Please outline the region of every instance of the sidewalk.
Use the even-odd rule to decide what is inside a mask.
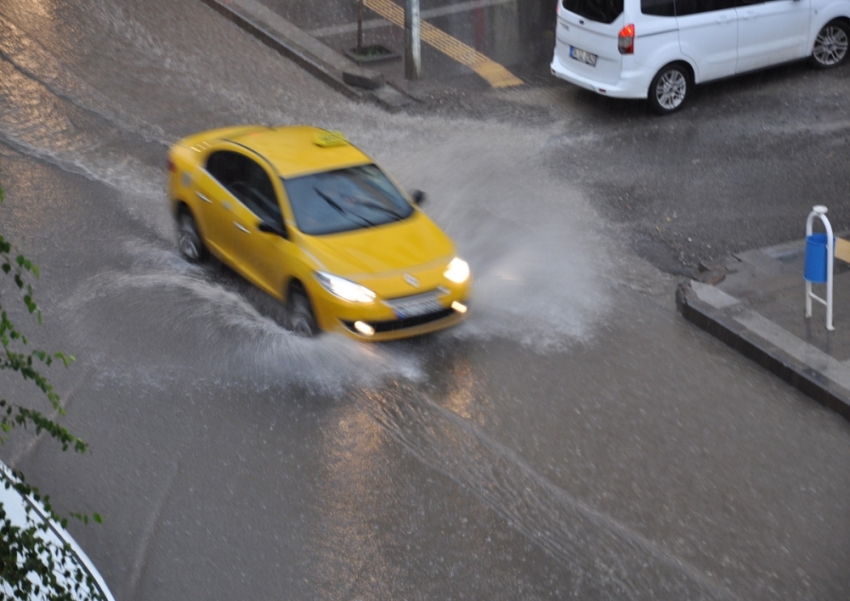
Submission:
[[[521,27],[512,21],[506,0],[479,0],[423,11],[421,50],[423,66],[421,79],[413,81],[405,79],[403,53],[403,9],[391,0],[365,0],[363,46],[380,45],[391,51],[390,59],[357,63],[344,54],[353,51],[356,44],[356,14],[353,1],[338,6],[331,0],[313,6],[279,0],[202,0],[209,6],[344,95],[356,99],[371,100],[390,110],[424,102],[449,90],[472,93],[503,87],[520,86],[526,81],[539,79],[540,56],[550,57],[549,46],[555,43],[547,37],[548,22],[543,17],[524,15],[529,9],[524,5],[518,9],[525,18]],[[467,43],[432,25],[425,16],[444,27],[458,29],[454,34],[467,39]],[[508,61],[523,72],[522,79],[495,60]],[[511,43],[496,44],[504,33]],[[486,48],[489,57],[472,46]],[[531,52],[536,57],[534,62],[524,52]]]
[[[827,331],[825,325],[825,306],[815,301],[811,318],[805,319],[805,282],[803,278],[805,251],[805,239],[792,243],[735,254],[717,263],[702,265],[699,279],[679,285],[676,296],[677,306],[683,316],[821,403],[850,420],[850,264],[835,260],[834,291],[834,331]],[[813,290],[820,298],[825,298],[825,285],[814,285]],[[848,234],[837,234],[844,239]]]
[[[339,92],[351,98],[376,100],[389,108],[401,106],[410,101],[404,94],[385,85],[383,75],[373,70],[363,69],[297,27],[256,0],[203,0],[207,5],[232,21],[270,47],[279,52]]]

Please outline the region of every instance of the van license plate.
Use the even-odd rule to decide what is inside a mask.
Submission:
[[[598,56],[585,51],[571,46],[570,49],[570,57],[574,59],[589,65],[595,67]]]

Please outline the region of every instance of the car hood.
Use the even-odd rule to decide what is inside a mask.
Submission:
[[[303,247],[317,260],[319,269],[357,281],[371,280],[377,276],[387,275],[400,270],[412,271],[441,259],[448,258],[454,254],[455,248],[448,236],[421,211],[417,210],[409,218],[398,222],[336,234],[317,236],[304,236]]]

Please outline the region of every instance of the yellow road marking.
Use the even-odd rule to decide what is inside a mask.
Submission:
[[[423,20],[420,25],[420,30],[421,39],[449,57],[462,64],[469,67],[496,88],[501,88],[522,85],[523,81],[512,74],[503,66],[493,61],[473,48],[463,43]],[[377,13],[397,26],[404,27],[404,9],[390,0],[365,0],[365,6]]]

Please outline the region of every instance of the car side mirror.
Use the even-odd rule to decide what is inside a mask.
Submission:
[[[266,233],[272,233],[277,235],[285,239],[288,239],[288,234],[284,226],[278,224],[262,221],[260,221],[257,226],[258,231]]]
[[[416,205],[420,205],[426,200],[426,194],[420,190],[416,190],[411,193],[411,197]]]

